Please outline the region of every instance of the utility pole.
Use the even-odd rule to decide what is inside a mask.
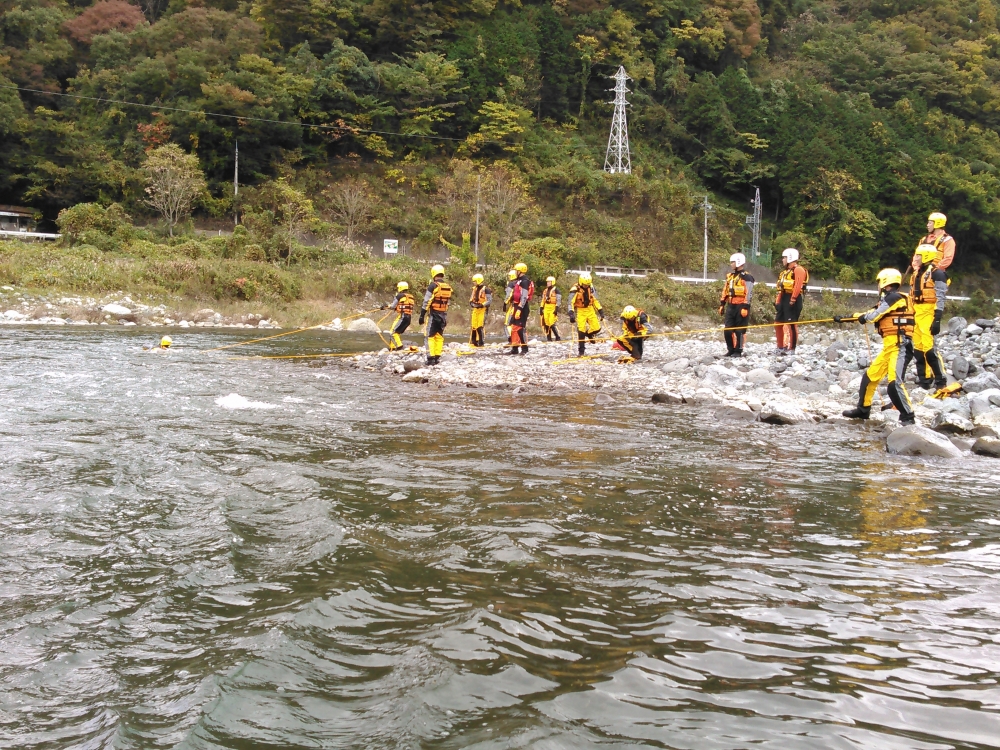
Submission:
[[[703,279],[707,280],[708,260],[708,216],[713,207],[708,201],[708,196],[706,195],[703,202],[704,220],[704,246]]]
[[[626,111],[627,102],[625,96],[629,91],[626,87],[626,81],[631,79],[621,65],[616,74],[612,77],[615,81],[614,115],[606,153],[604,171],[614,174],[618,173],[631,174],[631,168]]]
[[[479,235],[480,213],[481,185],[481,172],[477,176],[477,195],[476,206],[475,229],[475,251],[476,264],[480,262],[479,249]]]
[[[751,259],[755,263],[759,262],[760,254],[760,235],[762,219],[762,206],[759,188],[755,188],[755,196],[752,202],[752,215],[746,217],[745,222],[752,232]]]
[[[238,225],[238,208],[236,204],[236,200],[238,196],[238,167],[239,169],[238,160],[239,155],[238,148],[238,139],[235,144],[234,183],[234,225]]]

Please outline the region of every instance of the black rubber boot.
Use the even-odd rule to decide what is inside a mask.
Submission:
[[[434,359],[436,358],[429,356],[426,357],[426,363],[425,361],[426,366],[432,366],[435,364]]]
[[[509,355],[514,355],[518,354],[518,347],[516,346],[512,346],[512,348],[505,354]]]
[[[860,419],[865,420],[870,419],[871,407],[858,406],[842,412],[842,416],[852,419]]]
[[[524,355],[528,354],[529,349],[527,345],[522,345],[520,351],[520,355]]]
[[[585,344],[581,342],[582,343],[578,343],[578,356],[581,357],[585,356]]]

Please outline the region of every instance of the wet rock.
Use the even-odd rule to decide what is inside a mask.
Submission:
[[[738,371],[719,365],[711,365],[706,371],[703,380],[704,384],[711,387],[719,387],[724,388],[728,386],[735,386],[743,383],[743,377]]]
[[[672,392],[662,392],[658,393],[654,393],[651,398],[652,403],[681,404],[684,400],[680,394]]]
[[[944,332],[951,334],[956,335],[962,332],[967,327],[968,323],[965,317],[957,316],[951,318],[945,325]]]
[[[601,399],[610,399],[612,403],[615,400],[610,397],[604,394],[598,394],[595,399],[595,403],[599,404],[608,403],[607,401]],[[516,396],[525,393],[527,389],[523,386],[518,386],[513,389],[512,394]]]
[[[606,405],[616,403],[616,400],[608,394],[600,393],[595,396],[594,401],[595,405]],[[516,388],[515,393],[518,392]]]
[[[424,383],[428,382],[428,377],[431,371],[429,368],[421,368],[407,373],[402,377],[402,382],[413,383]]]
[[[669,374],[678,373],[687,369],[690,364],[688,358],[681,358],[670,362],[669,362],[661,366],[661,371]]]
[[[757,385],[768,385],[772,384],[776,381],[776,377],[769,370],[762,368],[755,368],[746,373],[745,378],[747,382]]]
[[[841,355],[840,353],[847,350],[847,346],[844,342],[836,341],[826,349],[825,358],[827,362],[837,362]]]
[[[413,372],[417,370],[422,369],[423,365],[422,363],[413,361],[407,361],[402,364],[403,372],[408,373]]]
[[[955,412],[939,412],[934,418],[931,423],[931,428],[938,432],[953,434],[963,434],[971,432],[974,426],[972,421]]]
[[[984,437],[977,438],[971,449],[975,454],[1000,458],[1000,439],[993,437]]]
[[[368,318],[363,317],[354,320],[349,323],[346,330],[353,332],[364,332],[377,333],[379,332],[379,328],[376,322]]]
[[[967,359],[961,355],[957,355],[952,361],[951,367],[953,376],[959,380],[965,379],[969,374],[970,365]]]
[[[974,419],[995,409],[1000,407],[1000,389],[990,388],[974,394],[969,400],[970,415]]]
[[[697,388],[690,397],[685,396],[685,401],[689,403],[701,404],[708,403],[713,403],[719,400],[718,396],[711,388]]]
[[[754,412],[760,412],[763,407],[763,403],[758,399],[756,397],[750,396],[746,401],[747,406]]]
[[[982,373],[963,382],[963,389],[969,393],[977,393],[991,389],[1000,389],[1000,379],[994,373]]]
[[[977,423],[969,436],[974,438],[983,437],[1000,437],[1000,426],[994,427],[989,425]]]
[[[27,315],[15,310],[8,310],[3,314],[3,318],[8,321],[18,321],[26,319]]]
[[[726,402],[713,410],[713,416],[718,420],[742,422],[751,422],[757,420],[757,415],[747,404],[739,402]]]
[[[888,452],[897,455],[918,455],[948,458],[960,458],[962,453],[948,438],[922,426],[912,425],[895,429],[887,438],[886,447]]]
[[[786,401],[776,401],[768,401],[761,410],[760,415],[760,421],[772,424],[780,424],[785,425],[794,424],[798,424],[812,421],[810,417],[796,404]]]

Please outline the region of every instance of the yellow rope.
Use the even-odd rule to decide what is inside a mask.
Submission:
[[[218,351],[249,344],[256,343],[315,329],[328,325],[330,324],[325,322],[316,325],[298,329],[269,336],[235,343],[204,350],[199,350],[203,353]],[[342,320],[350,320],[354,318],[361,317],[380,310],[379,308],[378,308],[343,318]]]
[[[355,352],[353,353],[321,353],[293,355],[257,355],[231,356],[227,359],[234,360],[265,359],[287,359],[310,358],[335,357],[354,357],[365,353]]]

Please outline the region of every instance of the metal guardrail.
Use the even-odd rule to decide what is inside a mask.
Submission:
[[[23,239],[27,239],[47,241],[55,241],[61,238],[61,234],[48,233],[28,232],[4,230],[0,230],[0,238]]]

